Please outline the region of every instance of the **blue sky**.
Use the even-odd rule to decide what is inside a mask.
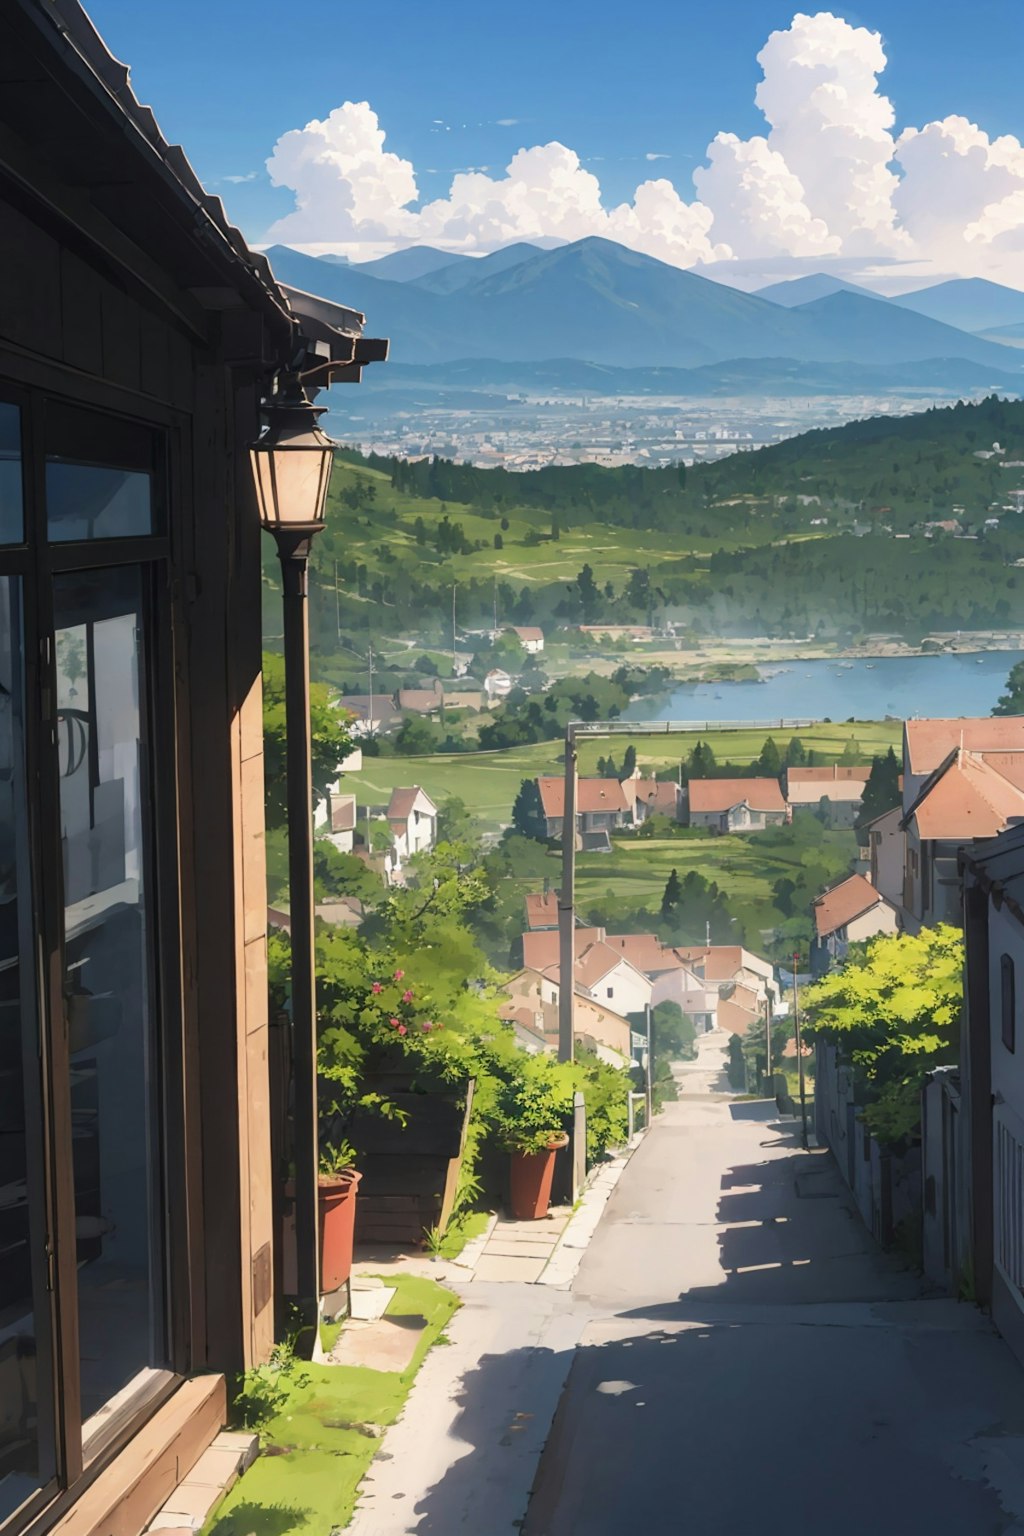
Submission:
[[[558,141],[599,177],[605,206],[630,199],[639,183],[652,176],[668,178],[685,201],[695,198],[692,170],[705,162],[709,143],[723,131],[745,141],[767,130],[753,97],[762,73],[756,57],[770,33],[790,27],[797,7],[761,0],[720,0],[716,6],[664,0],[629,7],[604,0],[521,0],[514,8],[455,0],[400,0],[356,7],[339,0],[306,0],[293,8],[258,0],[86,0],[91,14],[113,52],[131,65],[135,91],[154,108],[166,135],[182,143],[205,183],[223,195],[233,217],[255,241],[293,208],[294,190],[272,186],[264,165],[279,137],[349,101],[368,101],[386,135],[386,149],[412,163],[421,200],[444,197],[454,173],[478,166],[500,176],[516,149]],[[1024,7],[1011,0],[884,0],[834,12],[852,26],[882,33],[886,62],[877,84],[896,110],[893,135],[956,115],[980,126],[991,141],[1002,135],[1024,136],[1020,65],[1024,52]],[[743,256],[743,244],[729,241],[733,256]]]

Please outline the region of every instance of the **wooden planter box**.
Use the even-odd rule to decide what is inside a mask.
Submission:
[[[357,1152],[357,1165],[362,1175],[356,1211],[356,1243],[406,1247],[422,1245],[425,1229],[446,1226],[453,1208],[473,1093],[473,1083],[442,1093],[413,1091],[409,1075],[383,1073],[367,1080],[366,1088],[386,1095],[405,1113],[406,1124],[365,1111],[356,1115],[345,1133]]]

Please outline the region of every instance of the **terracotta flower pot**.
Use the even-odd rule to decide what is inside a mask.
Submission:
[[[556,1152],[568,1145],[568,1135],[553,1135],[546,1147],[536,1152],[512,1151],[511,1158],[510,1197],[513,1217],[518,1220],[539,1220],[545,1217],[549,1207]]]
[[[359,1172],[349,1170],[335,1175],[320,1175],[318,1181],[321,1288],[324,1295],[330,1295],[348,1280],[351,1270],[353,1254],[355,1213],[357,1189],[362,1176]]]

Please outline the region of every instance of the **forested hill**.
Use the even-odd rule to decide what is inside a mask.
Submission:
[[[542,509],[557,514],[562,527],[595,521],[617,526],[681,531],[694,526],[694,517],[714,506],[716,528],[740,527],[751,507],[727,507],[731,498],[779,501],[813,497],[850,509],[885,509],[898,526],[949,513],[954,504],[978,516],[1008,487],[1004,463],[1024,459],[1024,402],[992,397],[979,403],[931,409],[905,417],[882,416],[808,432],[778,444],[706,464],[651,469],[632,466],[609,468],[588,464],[521,472],[481,468],[437,458],[412,461],[344,451],[345,460],[384,472],[399,492],[459,505],[472,505],[484,513],[511,507]],[[1005,453],[983,458],[996,442]]]

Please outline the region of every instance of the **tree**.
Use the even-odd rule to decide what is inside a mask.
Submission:
[[[500,533],[494,535],[493,542],[493,546],[495,550],[499,550],[503,549],[504,542],[503,537]]]
[[[663,918],[670,917],[678,906],[682,893],[682,889],[677,871],[674,867],[671,871],[665,886],[661,902],[661,914]]]
[[[655,1060],[660,1059],[664,1061],[693,1059],[696,1054],[695,1047],[696,1033],[692,1018],[675,1002],[667,1001],[657,1005],[652,1011],[652,1031]]]
[[[471,815],[465,802],[461,797],[450,795],[440,802],[438,807],[437,828],[437,841],[446,843],[467,842],[472,838],[474,828]]]
[[[439,751],[445,741],[445,732],[441,726],[425,717],[409,716],[404,721],[395,739],[395,751],[398,756],[428,755]]]
[[[996,716],[1006,716],[1024,713],[1024,662],[1018,662],[1011,669],[1007,677],[1006,691],[999,699],[991,713]]]
[[[338,849],[326,838],[317,838],[314,843],[313,857],[314,893],[317,901],[340,896],[353,896],[365,901],[375,902],[383,897],[384,888],[381,880],[362,859]]]
[[[547,840],[546,819],[543,812],[539,788],[536,779],[524,779],[512,807],[512,824],[521,835],[538,840]]]
[[[807,765],[807,752],[799,737],[792,737],[787,747],[785,761],[787,767],[798,767]]]
[[[632,777],[636,768],[637,760],[637,754],[634,744],[629,744],[626,749],[623,760],[622,768],[619,777],[624,780]]]
[[[853,1065],[864,1124],[883,1142],[895,1142],[914,1133],[920,1122],[920,1091],[925,1075],[933,1068],[958,1061],[964,951],[962,935],[950,925],[940,925],[913,935],[880,936],[852,953],[843,967],[804,992],[805,1027],[809,1039],[821,1038],[836,1045]]]
[[[584,621],[588,622],[596,616],[599,607],[600,595],[594,577],[592,567],[585,563],[577,577],[576,582]]]
[[[900,775],[900,764],[891,746],[885,756],[873,757],[870,775],[865,786],[861,808],[857,821],[858,828],[862,827],[901,804]]]
[[[840,760],[841,765],[856,765],[860,763],[862,752],[860,744],[856,737],[850,736],[845,745]]]
[[[283,656],[265,652],[263,656],[263,709],[265,800],[267,827],[285,826],[287,805],[286,783],[285,676]],[[339,764],[352,751],[347,715],[333,705],[331,690],[323,683],[310,683],[310,712],[312,747],[312,785],[315,800],[324,799],[328,787],[337,777]]]
[[[688,777],[695,778],[706,777],[712,774],[717,766],[715,755],[710,745],[699,739],[688,758]]]
[[[778,777],[781,773],[783,764],[780,752],[773,738],[769,736],[764,742],[756,765],[760,773],[769,777]]]

